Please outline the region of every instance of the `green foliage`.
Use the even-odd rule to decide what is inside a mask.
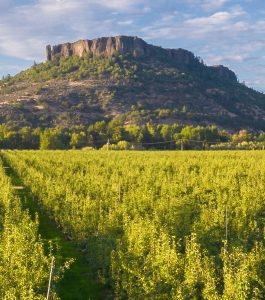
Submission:
[[[185,140],[185,139],[189,140],[206,141],[212,142],[210,141],[227,141],[229,138],[227,134],[223,132],[221,132],[214,126],[203,127],[201,126],[194,127],[192,126],[185,126],[181,131],[179,135],[180,138]]]
[[[128,150],[132,148],[133,146],[133,145],[126,141],[120,141],[116,144],[108,144],[108,143],[104,145],[103,145],[101,149],[104,150]]]
[[[44,150],[45,149],[66,149],[69,142],[67,138],[64,134],[61,128],[51,128],[49,129],[45,129],[40,135],[40,149]]]
[[[0,291],[1,299],[45,299],[44,295],[47,287],[47,281],[49,274],[50,258],[45,256],[42,242],[41,241],[38,236],[38,223],[33,223],[27,214],[18,215],[22,213],[13,209],[12,207],[12,214],[16,212],[16,218],[7,214],[3,226],[3,232],[1,236],[0,258]]]
[[[74,149],[78,149],[83,148],[86,144],[87,142],[86,133],[82,131],[80,132],[74,132],[71,134],[70,147]]]
[[[224,291],[222,299],[226,300],[233,299],[243,300],[246,299],[264,299],[265,295],[265,272],[264,274],[265,266],[265,251],[264,247],[260,244],[256,244],[252,250],[248,253],[244,252],[242,249],[238,248],[234,249],[230,254],[225,247],[223,251],[224,273]]]
[[[47,290],[50,267],[52,257],[51,254],[46,255],[43,242],[39,236],[38,231],[38,220],[32,221],[28,213],[22,210],[22,206],[18,197],[14,193],[10,181],[5,175],[1,163],[0,176],[0,182],[1,192],[0,196],[1,214],[0,249],[0,298],[8,300],[15,299],[44,300]],[[51,299],[57,299],[54,292]]]
[[[90,267],[89,272],[104,283],[112,286],[116,299],[192,299],[235,300],[264,299],[265,294],[264,203],[263,198],[265,177],[264,152],[139,152],[91,151],[80,151],[49,151],[9,151],[5,153],[13,166],[39,199],[42,205],[59,225],[67,236],[80,244]],[[149,124],[150,136],[154,125]],[[101,129],[107,124],[96,124]],[[226,227],[228,239],[224,241],[226,237]]]
[[[116,118],[108,122],[104,121],[100,121],[88,126],[75,126],[71,128],[62,127],[58,126],[44,129],[27,127],[23,127],[19,129],[15,129],[4,124],[0,125],[0,147],[4,149],[78,149],[86,147],[100,148],[104,146],[109,139],[112,150],[128,150],[128,148],[141,149],[177,149],[181,149],[181,143],[185,150],[195,149],[200,150],[212,149],[213,150],[231,149],[244,150],[256,150],[265,148],[263,133],[255,134],[242,130],[237,133],[230,135],[226,132],[214,126],[185,126],[177,124],[155,124],[149,121],[144,125],[125,125],[121,119]],[[121,142],[128,146],[117,145]]]
[[[126,81],[136,77],[137,65],[133,61],[129,61],[125,56],[114,56],[109,58],[103,57],[90,57],[86,55],[80,58],[76,56],[74,56],[67,58],[60,58],[59,60],[52,62],[47,62],[35,65],[29,69],[20,73],[13,78],[13,81],[29,80],[30,81],[39,81],[55,79],[71,79],[76,80],[88,78],[91,79],[102,79],[107,78],[119,81]]]

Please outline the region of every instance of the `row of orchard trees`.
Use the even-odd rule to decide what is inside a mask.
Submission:
[[[244,143],[244,149],[253,148],[262,149],[265,144],[265,133],[254,135],[243,129],[238,133],[231,135],[224,131],[219,130],[213,126],[201,127],[203,126],[183,126],[176,124],[170,125],[164,124],[156,125],[149,123],[142,126],[134,125],[124,125],[119,121],[114,120],[109,122],[101,121],[86,127],[77,127],[70,129],[59,128],[61,127],[43,129],[37,128],[24,127],[17,130],[12,129],[5,125],[0,125],[0,147],[6,149],[78,149],[86,147],[100,148],[106,146],[108,140],[111,145],[110,149],[116,149],[118,150],[143,148],[148,149],[180,149],[182,144],[183,149],[203,149],[212,147],[214,149],[227,149],[239,147]]]
[[[51,253],[46,253],[43,242],[40,238],[38,232],[38,220],[33,221],[27,211],[23,211],[21,203],[19,199],[15,194],[9,178],[5,174],[2,163],[0,161],[0,252],[0,298],[8,300],[26,299],[29,300],[46,299],[46,295],[48,283],[49,273],[52,258]],[[58,299],[54,292],[50,299]]]
[[[235,299],[243,300],[265,298],[264,202],[265,166],[264,154],[260,152],[247,153],[233,152],[226,153],[212,152],[98,152],[57,151],[52,152],[17,151],[4,154],[41,202],[43,206],[71,239],[78,241],[90,265],[90,271],[102,281],[112,286],[117,299]]]
[[[210,256],[208,252],[202,248],[195,235],[191,235],[185,238],[185,244],[184,248],[176,242],[175,238],[169,235],[165,229],[157,228],[153,222],[140,220],[132,223],[126,229],[124,237],[118,243],[117,249],[112,252],[112,273],[117,299],[140,299],[142,295],[149,299],[206,299],[210,300],[251,299],[264,299],[265,294],[264,277],[264,248],[261,244],[257,244],[247,253],[241,248],[228,247],[225,242],[218,257]]]

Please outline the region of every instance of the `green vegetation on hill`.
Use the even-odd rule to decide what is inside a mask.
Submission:
[[[66,58],[59,58],[53,61],[49,61],[39,64],[35,64],[27,70],[22,72],[15,76],[6,78],[5,82],[15,82],[25,80],[32,82],[37,81],[43,81],[55,79],[64,79],[79,80],[88,78],[91,79],[107,79],[125,82],[131,80],[141,81],[146,82],[150,81],[160,83],[173,83],[180,82],[184,84],[190,84],[190,88],[194,83],[195,79],[200,81],[200,84],[204,84],[208,86],[219,83],[220,86],[228,82],[227,77],[218,76],[218,73],[198,61],[189,66],[176,63],[168,58],[162,57],[147,57],[135,58],[128,54],[124,55],[115,55],[111,57],[103,57],[105,56],[96,57],[85,55],[83,57],[73,56]],[[232,79],[229,84],[235,84]]]
[[[67,58],[61,58],[57,60],[34,65],[29,69],[20,73],[11,79],[8,79],[15,82],[22,80],[33,81],[44,81],[54,79],[63,79],[80,80],[85,78],[94,79],[102,79],[106,78],[116,80],[127,80],[136,78],[137,64],[125,57],[120,55],[107,58],[103,57],[93,57],[85,56],[81,58],[74,56]]]
[[[173,123],[206,126],[213,125],[218,127],[236,131],[242,129],[265,130],[265,96],[237,82],[236,77],[233,72],[223,67],[207,67],[196,58],[192,64],[180,64],[167,57],[144,57],[136,58],[128,55],[115,55],[111,57],[94,57],[86,55],[82,57],[73,56],[37,64],[13,77],[8,77],[0,82],[0,122],[18,126],[43,127],[73,127],[77,125],[89,125],[97,121],[108,121],[119,116],[123,119],[125,124],[141,124],[152,122],[158,124]]]

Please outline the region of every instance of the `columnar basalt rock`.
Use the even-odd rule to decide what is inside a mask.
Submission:
[[[81,57],[86,54],[95,57],[101,56],[106,57],[110,57],[116,54],[129,54],[136,58],[143,57],[150,57],[155,59],[166,58],[178,64],[189,65],[189,66],[201,64],[199,60],[192,52],[180,48],[176,49],[165,49],[161,47],[150,45],[143,40],[137,37],[125,36],[117,36],[115,37],[103,37],[92,40],[82,40],[72,43],[66,43],[53,46],[48,45],[46,48],[46,57],[47,61],[53,61],[62,57],[67,58],[67,57],[76,56]],[[214,77],[220,78],[224,80],[237,81],[236,73],[221,65],[208,67]]]
[[[52,48],[49,44],[46,48],[46,57],[47,61],[51,61],[61,57],[67,57],[75,55],[81,57],[85,54],[89,54],[95,56],[102,56],[109,57],[115,54],[124,54],[128,53],[135,57],[150,56],[154,56],[160,55],[168,57],[173,59],[179,63],[188,64],[197,61],[193,53],[183,49],[166,49],[148,44],[143,40],[137,37],[123,36],[117,36],[115,37],[104,37],[92,40],[82,40],[72,43],[68,43],[52,46]]]

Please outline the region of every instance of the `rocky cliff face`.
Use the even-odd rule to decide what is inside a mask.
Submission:
[[[199,59],[195,57],[192,52],[180,48],[178,49],[165,49],[161,47],[150,45],[143,40],[137,37],[123,36],[117,36],[115,37],[104,37],[91,40],[82,40],[72,43],[66,43],[53,46],[48,45],[46,48],[46,57],[47,61],[53,61],[61,57],[68,58],[66,57],[76,56],[81,57],[85,54],[93,56],[99,56],[110,57],[116,54],[130,54],[134,57],[151,57],[156,59],[164,57],[171,60],[179,64],[191,66],[194,65],[200,65]],[[224,80],[237,81],[237,78],[233,71],[219,64],[218,66],[206,67],[213,77],[220,78]]]
[[[217,77],[222,78],[226,80],[235,81],[237,81],[237,77],[236,77],[235,73],[228,68],[222,65],[215,65],[217,66],[213,66],[209,67]]]
[[[67,57],[71,56],[76,55],[80,57],[85,54],[96,56],[102,56],[109,57],[117,53],[122,54],[128,53],[135,57],[150,56],[158,56],[158,55],[171,58],[175,60],[178,63],[188,64],[198,62],[193,53],[183,49],[165,49],[155,46],[148,44],[143,40],[137,37],[121,36],[117,36],[115,37],[104,37],[92,40],[80,40],[76,42],[72,43],[68,43],[52,46],[52,48],[49,44],[46,48],[46,57],[48,61],[54,60],[60,57]]]

